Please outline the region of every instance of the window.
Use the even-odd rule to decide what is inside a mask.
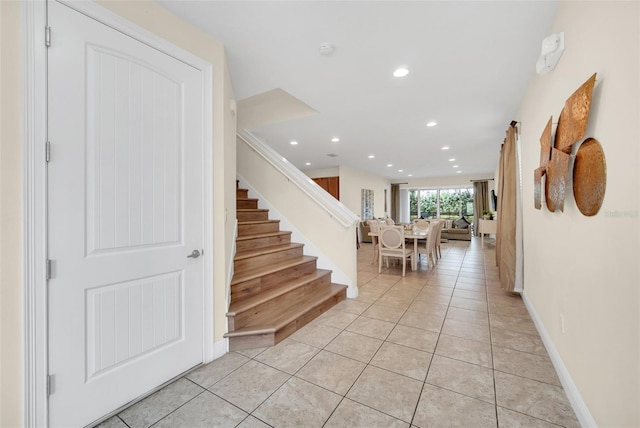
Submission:
[[[438,216],[438,190],[411,190],[409,194],[410,204],[410,219],[412,220],[418,218],[433,218]]]
[[[455,219],[463,216],[473,223],[474,219],[473,194],[473,187],[467,188],[435,189],[415,189],[409,191],[409,211],[411,220],[419,218],[440,218]]]

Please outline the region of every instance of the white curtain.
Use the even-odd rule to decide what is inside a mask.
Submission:
[[[520,134],[516,131],[516,177],[517,181],[516,190],[516,262],[515,273],[514,292],[522,292],[524,288],[524,263],[523,228],[523,203],[522,205],[523,195],[522,162]]]

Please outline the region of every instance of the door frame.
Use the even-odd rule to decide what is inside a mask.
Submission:
[[[21,3],[22,58],[23,62],[23,98],[22,113],[23,121],[22,228],[23,246],[22,250],[23,368],[23,422],[25,427],[48,426],[48,306],[47,277],[47,165],[46,161],[47,121],[47,53],[44,30],[47,25],[47,5],[45,1],[28,0]],[[211,96],[204,95],[203,100],[203,178],[204,254],[211,255],[203,258],[204,267],[203,318],[203,363],[212,361],[215,355],[214,336],[213,248],[213,173],[212,166],[213,144],[213,101]],[[91,1],[57,0],[62,3],[100,22],[200,70],[203,78],[203,94],[213,94],[213,65],[206,61]],[[55,43],[55,29],[53,29],[52,43]]]

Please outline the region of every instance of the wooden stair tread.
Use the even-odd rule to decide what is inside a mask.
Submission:
[[[279,223],[280,221],[281,220],[268,219],[266,220],[258,220],[240,221],[239,220],[238,225],[247,225],[256,224],[275,223]]]
[[[322,293],[312,296],[313,298],[292,308],[290,308],[284,312],[280,313],[270,321],[264,322],[258,325],[248,325],[235,331],[226,333],[223,337],[234,337],[247,336],[261,334],[272,334],[303,315],[311,309],[322,304],[326,300],[346,290],[347,286],[341,284],[331,283]]]
[[[315,280],[319,279],[326,275],[330,274],[331,270],[317,269],[315,272],[290,280],[286,284],[274,289],[269,290],[245,299],[237,302],[232,301],[226,316],[237,316],[237,314],[258,305],[285,294]]]
[[[277,272],[284,269],[317,260],[317,257],[313,256],[305,256],[307,255],[284,260],[284,261],[265,266],[262,266],[244,271],[235,273],[231,283],[232,285],[246,281],[266,275]]]
[[[290,231],[280,231],[276,232],[269,232],[249,235],[239,236],[235,239],[238,241],[244,240],[248,240],[260,238],[264,238],[280,236],[290,235],[293,233]]]
[[[268,212],[269,210],[270,209],[256,208],[237,208],[236,211],[239,212]]]
[[[260,248],[244,250],[237,251],[234,260],[242,260],[262,255],[274,253],[291,249],[299,248],[304,246],[304,244],[298,243],[287,243],[283,244],[275,245]]]
[[[263,233],[251,235],[238,236],[235,241],[246,240],[247,240],[259,238],[265,238],[279,236],[290,235],[293,233],[290,231],[281,231],[277,232],[273,232]]]

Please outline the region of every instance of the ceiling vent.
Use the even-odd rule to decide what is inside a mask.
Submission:
[[[321,54],[326,56],[330,55],[334,52],[335,48],[332,44],[328,43],[325,42],[320,45],[319,50]]]
[[[338,155],[333,153],[326,154],[328,155],[326,156],[330,157],[334,158],[339,156]]]

